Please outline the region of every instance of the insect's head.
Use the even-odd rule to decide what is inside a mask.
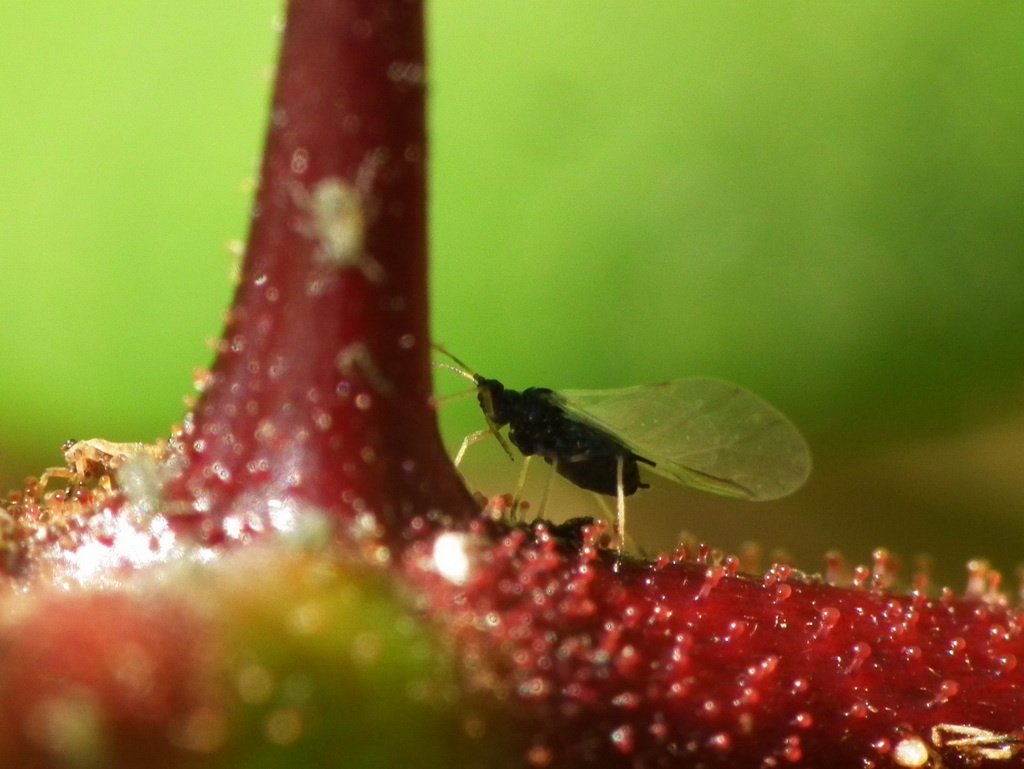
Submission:
[[[515,457],[506,441],[498,430],[509,422],[507,413],[508,399],[504,386],[496,380],[485,378],[475,373],[462,361],[435,342],[432,347],[438,352],[448,357],[458,365],[456,366],[433,361],[435,367],[448,369],[473,382],[476,387],[478,402],[484,414],[488,427],[510,458]]]
[[[477,377],[477,397],[481,408],[489,424],[496,428],[503,427],[511,421],[509,392],[500,381],[482,377]]]

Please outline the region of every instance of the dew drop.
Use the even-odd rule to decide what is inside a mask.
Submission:
[[[237,539],[241,537],[244,529],[244,524],[242,518],[237,515],[229,515],[224,517],[222,523],[222,527],[225,534],[229,539]]]
[[[286,367],[283,357],[277,355],[267,370],[268,375],[271,380],[279,380],[285,375]]]
[[[761,700],[761,696],[757,688],[751,686],[747,686],[742,688],[738,695],[732,700],[731,704],[734,709],[738,709],[755,705]]]
[[[954,697],[958,694],[960,688],[958,682],[948,679],[941,682],[937,693],[931,702],[931,706],[945,705]]]
[[[628,709],[635,709],[640,703],[640,697],[638,693],[634,692],[624,692],[612,698],[612,705],[616,707]]]
[[[783,758],[788,762],[793,763],[799,762],[802,758],[802,750],[800,737],[796,735],[791,735],[785,738],[781,753]]]
[[[257,426],[255,433],[255,438],[260,442],[270,442],[277,436],[277,429],[275,424],[269,420],[262,420]]]
[[[728,733],[721,732],[713,735],[709,738],[708,743],[709,747],[719,752],[727,752],[732,746],[732,739]]]
[[[468,542],[466,534],[447,532],[438,537],[434,544],[433,553],[434,566],[440,574],[454,584],[464,584],[469,576],[471,568],[470,556],[467,547]]]
[[[367,393],[359,393],[355,399],[356,408],[362,411],[368,411],[372,406],[372,397]]]
[[[415,346],[416,338],[412,333],[407,333],[400,336],[398,343],[399,348],[405,350],[410,350]]]
[[[707,597],[726,575],[726,570],[720,566],[711,566],[705,572],[705,580],[697,594],[695,596],[694,600],[701,600]]]
[[[536,699],[544,697],[550,693],[550,684],[545,678],[538,676],[534,676],[520,683],[517,691],[520,696],[526,699]]]
[[[854,588],[864,588],[869,583],[871,575],[871,571],[866,567],[861,565],[854,568],[851,583]]]
[[[773,600],[777,603],[787,600],[791,596],[793,591],[790,585],[783,583],[779,583],[775,585],[773,593]]]
[[[717,700],[709,699],[704,701],[701,708],[706,716],[713,717],[717,716],[721,711],[721,707]]]
[[[872,654],[872,647],[868,644],[864,642],[857,642],[851,648],[851,658],[843,672],[847,674],[857,673],[863,664]]]
[[[878,548],[872,554],[872,575],[875,585],[882,588],[886,588],[890,587],[895,576],[895,569],[893,559],[889,551],[883,548]]]
[[[840,617],[840,613],[838,609],[834,607],[825,607],[819,611],[820,620],[818,628],[814,631],[813,635],[814,639],[819,640],[826,636],[837,624]]]
[[[869,709],[865,703],[861,701],[857,701],[852,704],[845,714],[852,718],[859,719],[866,718],[869,714]]]
[[[779,657],[775,655],[768,655],[760,661],[750,666],[746,670],[746,676],[751,682],[761,680],[770,675],[777,669],[779,661]]]
[[[624,725],[613,730],[610,736],[612,743],[621,754],[626,755],[630,755],[634,750],[636,741],[634,728],[628,725]]]
[[[660,714],[657,714],[654,721],[651,724],[648,730],[650,734],[658,740],[664,740],[668,737],[670,732],[668,725]]]
[[[922,651],[919,646],[911,645],[901,648],[901,653],[904,658],[909,661],[915,661],[921,659],[922,655]]]
[[[321,410],[317,410],[314,415],[314,422],[320,431],[328,431],[332,427],[333,421],[331,415],[325,411]]]
[[[201,393],[205,391],[213,379],[213,378],[209,370],[204,368],[195,368],[193,371],[193,387],[197,392]]]
[[[919,769],[927,764],[929,760],[928,748],[922,739],[916,735],[901,738],[896,744],[892,752],[893,760],[897,765],[906,769]]]
[[[837,551],[830,551],[825,555],[826,563],[825,576],[827,584],[836,585],[849,581],[849,569],[846,561],[842,554]]]
[[[966,566],[967,573],[967,586],[964,594],[969,597],[980,597],[984,595],[988,580],[988,574],[990,570],[990,566],[989,562],[983,559],[975,559],[968,562]]]
[[[747,622],[742,620],[734,620],[729,622],[725,633],[720,637],[724,642],[728,642],[742,638],[749,632],[749,626]]]

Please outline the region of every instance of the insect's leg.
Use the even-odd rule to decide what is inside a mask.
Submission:
[[[597,493],[598,492],[593,492],[593,497],[596,503],[601,510],[602,516],[602,520],[609,524],[617,517],[610,508],[604,496]],[[619,548],[620,551],[626,545],[624,538]]]
[[[35,494],[36,501],[40,502],[44,499],[47,487],[51,479],[58,478],[67,479],[69,488],[73,484],[77,477],[73,471],[63,468],[49,468],[42,473],[37,483]]]
[[[492,423],[490,429],[490,431],[495,437],[510,459],[510,460],[514,461],[515,457],[508,443],[502,435],[498,427]]]
[[[557,466],[558,462],[556,457],[551,464],[551,470],[548,477],[541,500],[539,504],[537,513],[534,517],[534,520],[542,519],[557,470]]]
[[[515,521],[518,514],[518,509],[522,499],[522,495],[525,485],[528,470],[532,456],[528,455],[524,457],[523,466],[518,480],[517,485],[510,508],[510,520]]]
[[[623,479],[624,463],[624,456],[618,455],[616,465],[616,531],[617,549],[621,552],[625,543],[625,500]]]
[[[115,479],[110,475],[105,473],[100,476],[96,484],[107,493],[112,493],[115,485]]]
[[[606,524],[610,524],[613,516],[611,510],[605,500],[604,497],[596,492],[592,492],[594,500],[601,511],[602,519]]]
[[[440,397],[434,396],[434,402],[435,406],[443,406],[449,403],[472,395],[476,395],[477,390],[473,389],[472,389]]]
[[[465,453],[469,446],[474,444],[485,438],[492,433],[488,428],[471,434],[464,439],[459,450],[456,455],[453,461],[454,466],[458,467]]]

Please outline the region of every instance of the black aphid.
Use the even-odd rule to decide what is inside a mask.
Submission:
[[[649,485],[640,481],[638,461],[654,467],[654,462],[633,452],[613,435],[573,417],[563,406],[558,395],[551,389],[532,387],[519,392],[505,387],[497,380],[474,376],[479,403],[490,426],[496,434],[498,429],[508,426],[508,440],[525,456],[539,455],[560,474],[581,488],[615,497],[621,488],[623,495],[628,496]],[[621,462],[621,479],[617,477]]]
[[[811,467],[810,450],[800,433],[783,414],[754,394],[734,384],[707,378],[683,379],[652,385],[593,391],[554,391],[543,387],[518,391],[471,372],[461,361],[438,347],[464,369],[439,364],[473,381],[489,429],[467,436],[455,459],[457,466],[469,445],[493,433],[511,457],[512,453],[499,430],[508,425],[508,440],[528,458],[537,454],[577,486],[617,498],[617,532],[621,546],[624,530],[624,497],[648,486],[640,480],[639,463],[682,484],[718,494],[755,501],[776,499],[797,490],[807,478]]]

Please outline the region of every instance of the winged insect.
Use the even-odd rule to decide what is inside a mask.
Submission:
[[[537,454],[576,486],[617,498],[616,533],[620,547],[624,541],[625,497],[649,486],[640,479],[640,465],[681,484],[712,493],[752,501],[774,500],[798,490],[808,476],[812,465],[810,449],[799,431],[784,415],[761,398],[735,384],[708,378],[681,379],[657,384],[602,390],[555,390],[533,387],[518,391],[476,373],[437,344],[435,348],[462,368],[436,363],[472,381],[488,427],[465,438],[454,461],[457,466],[469,446],[492,433],[511,458],[510,442],[528,459]],[[516,496],[522,491],[525,464]],[[508,426],[507,442],[499,431]]]

